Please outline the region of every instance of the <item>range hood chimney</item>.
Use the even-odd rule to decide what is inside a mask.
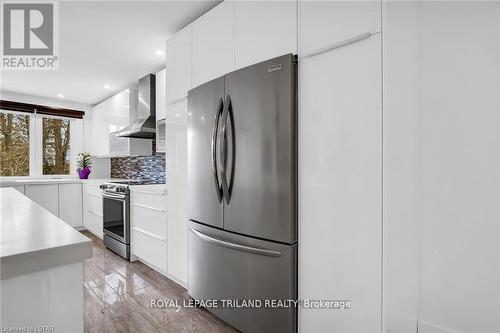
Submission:
[[[156,111],[155,78],[155,74],[149,74],[139,80],[138,106],[137,115],[137,120],[117,133],[117,137],[123,137],[147,139],[155,139],[156,131],[156,116],[155,118]]]

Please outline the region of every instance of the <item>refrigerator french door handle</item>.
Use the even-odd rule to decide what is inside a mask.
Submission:
[[[229,242],[212,237],[205,234],[197,230],[192,227],[190,227],[191,232],[198,237],[203,240],[210,243],[232,249],[244,252],[247,252],[259,255],[267,256],[276,257],[282,256],[282,252],[271,250],[253,247],[245,245]]]
[[[217,158],[218,144],[218,130],[220,117],[223,110],[223,100],[221,97],[217,107],[217,111],[215,115],[212,134],[211,147],[211,155],[213,171],[214,181],[218,200],[219,204],[222,200],[222,194],[223,194],[219,179],[219,175]]]
[[[224,105],[224,109],[222,113],[221,120],[221,131],[220,136],[221,140],[220,145],[221,151],[223,152],[223,156],[221,160],[220,170],[221,174],[221,183],[223,195],[225,199],[227,204],[229,204],[231,197],[230,189],[228,184],[227,177],[227,166],[228,162],[227,149],[227,124],[228,116],[232,111],[231,99],[229,95],[227,95]],[[233,152],[233,159],[234,157],[234,143],[232,144]]]

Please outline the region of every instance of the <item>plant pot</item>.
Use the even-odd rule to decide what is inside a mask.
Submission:
[[[82,168],[78,168],[77,171],[78,175],[79,173],[79,178],[82,179],[88,179],[88,177],[91,172],[91,168],[89,167],[86,167]]]

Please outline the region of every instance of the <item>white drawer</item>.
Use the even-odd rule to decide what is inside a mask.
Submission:
[[[99,215],[102,219],[103,211],[103,206],[102,197],[89,194],[86,194],[85,203],[85,209],[95,215]]]
[[[102,196],[102,190],[96,185],[84,185],[84,193],[93,196]]]
[[[160,238],[166,238],[166,214],[160,210],[151,208],[140,204],[132,203],[131,206],[131,221],[130,219],[131,226],[139,228],[144,230],[155,235]]]
[[[99,216],[91,212],[85,210],[84,215],[84,227],[89,231],[95,235],[101,238],[103,237],[103,221],[102,216]]]
[[[134,204],[149,207],[158,210],[165,211],[166,207],[166,195],[149,194],[144,192],[132,191],[130,195],[130,201],[133,206]]]
[[[161,240],[139,228],[131,227],[131,250],[132,254],[149,263],[166,272],[166,243],[165,239]]]

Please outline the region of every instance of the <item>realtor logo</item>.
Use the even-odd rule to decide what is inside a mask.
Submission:
[[[29,69],[57,69],[57,26],[56,14],[57,14],[57,2],[44,1],[44,2],[23,3],[17,2],[3,2],[2,7],[3,28],[2,41],[2,69],[20,69],[24,70]]]

